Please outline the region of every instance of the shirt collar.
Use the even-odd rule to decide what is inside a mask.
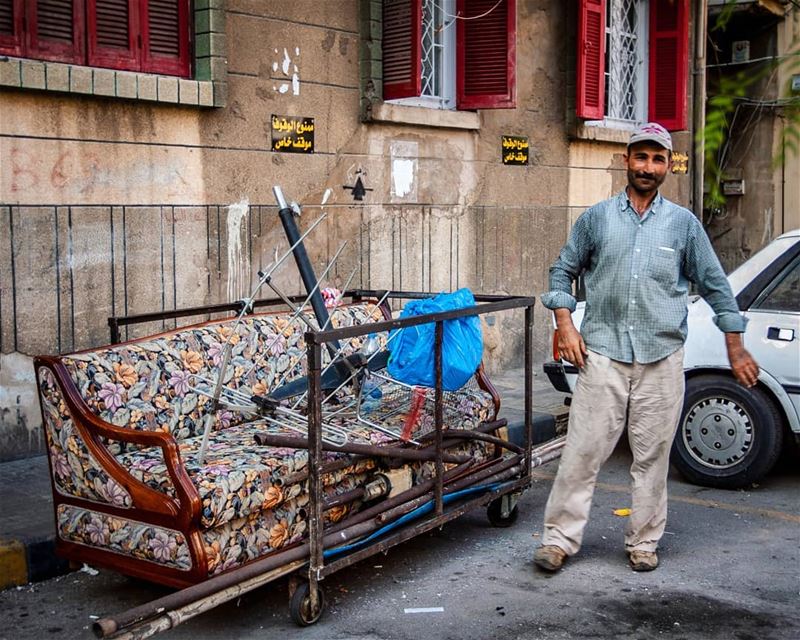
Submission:
[[[624,211],[629,207],[635,214],[636,212],[628,196],[627,187],[622,189],[618,197],[619,210]],[[657,213],[664,199],[658,191],[647,212],[648,215],[653,215]]]

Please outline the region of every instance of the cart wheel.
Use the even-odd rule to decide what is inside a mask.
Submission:
[[[294,591],[289,604],[290,615],[293,621],[299,626],[303,627],[312,625],[320,619],[325,606],[324,595],[321,589],[317,589],[318,595],[318,606],[316,611],[312,611],[311,606],[310,590],[308,582],[301,582]]]
[[[507,512],[506,516],[503,515],[503,497],[491,501],[487,508],[487,518],[492,526],[504,528],[512,526],[517,520],[519,513],[516,503],[511,510]]]

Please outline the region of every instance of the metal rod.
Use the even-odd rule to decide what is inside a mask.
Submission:
[[[300,234],[294,218],[294,211],[287,205],[280,188],[273,189],[279,208],[278,214],[288,240],[293,247],[292,252],[294,256],[297,268],[307,292],[311,295],[311,305],[319,326],[324,325],[329,316],[321,294],[318,290],[318,282],[304,245],[298,238]],[[338,341],[333,341],[333,350],[337,350],[339,346]]]
[[[435,433],[435,476],[436,480],[435,489],[435,514],[440,517],[443,513],[443,477],[444,473],[443,458],[443,382],[443,369],[442,354],[444,322],[438,321],[435,326],[434,355],[435,379],[435,398],[434,411]]]
[[[358,375],[359,370],[351,371],[347,378],[335,389],[322,400],[322,404],[324,404],[354,378]],[[292,406],[293,409],[296,409],[306,396],[308,392],[307,391],[302,394]],[[369,364],[370,361],[380,353],[380,349],[366,359],[365,366]],[[386,295],[376,303],[375,308],[379,308],[388,295],[386,291]],[[384,348],[388,347],[389,342],[398,334],[394,334],[388,338]],[[344,347],[340,347],[335,354],[340,354]],[[334,355],[334,360],[336,356]],[[325,370],[327,371],[327,366]]]
[[[244,303],[231,332],[226,339],[223,351],[222,367],[218,375],[217,382],[211,404],[211,411],[216,411],[221,391],[222,382],[224,378],[232,349],[231,338],[235,335],[250,304]],[[295,246],[291,246],[259,280],[247,300],[251,302],[265,280],[275,272],[292,252]],[[212,422],[208,420],[204,427],[203,439],[197,458],[198,465],[202,467],[206,451]],[[297,239],[295,245],[301,242],[327,215],[323,213],[311,226],[306,232]]]
[[[461,429],[449,429],[446,431],[447,439],[442,441],[442,447],[447,448],[459,443],[458,441],[465,440],[477,440],[497,445],[515,453],[521,454],[524,453],[524,448],[509,441],[483,433],[476,431]],[[427,438],[434,434],[428,434],[421,439]]]
[[[281,332],[273,335],[269,344],[265,346],[254,360],[249,369],[244,373],[243,378],[246,378],[264,359],[273,345],[277,342],[277,339],[281,336]],[[320,282],[317,282],[314,289],[309,293],[303,302],[292,315],[287,322],[291,324],[297,317],[301,315],[306,305],[313,299],[313,295],[319,287]],[[341,253],[348,243],[345,240],[334,255],[320,278],[324,278],[335,263]]]
[[[320,330],[326,330],[333,317],[337,307],[344,295],[344,292],[349,285],[357,270],[356,266],[352,271],[343,288],[333,301],[333,313],[329,315],[329,317],[325,325],[322,326]],[[281,376],[273,385],[273,389],[279,388],[293,370],[295,365],[301,360],[304,354],[300,353],[291,361],[286,370]],[[328,367],[327,367],[321,372],[324,374]]]
[[[325,451],[338,452],[397,459],[415,461],[431,461],[435,459],[434,453],[416,449],[354,443],[350,442],[340,445],[323,442],[321,447]],[[263,446],[270,446],[303,449],[311,449],[312,437],[304,438],[267,433],[258,433],[254,437],[257,443]],[[443,461],[449,463],[461,463],[471,459],[466,455],[443,454]],[[313,415],[311,410],[309,416]]]
[[[323,555],[323,488],[320,474],[323,448],[321,422],[321,405],[319,401],[321,388],[321,346],[307,342],[307,359],[309,390],[308,425],[309,452],[308,457],[309,474],[308,489],[310,501],[309,530],[310,557],[308,569],[310,605],[311,611],[317,611],[320,605],[319,599],[318,584],[324,564]]]
[[[526,475],[530,477],[531,467],[531,453],[533,437],[532,431],[533,425],[533,409],[534,403],[532,374],[533,376],[533,305],[525,307],[524,326],[524,364],[525,368],[524,381],[524,405],[525,455]]]

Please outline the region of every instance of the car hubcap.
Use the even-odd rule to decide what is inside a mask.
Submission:
[[[739,404],[727,398],[718,397],[703,400],[692,406],[685,418],[682,428],[682,436],[686,449],[693,458],[702,465],[719,469],[729,468],[740,462],[749,453],[753,443],[753,425],[750,416]]]

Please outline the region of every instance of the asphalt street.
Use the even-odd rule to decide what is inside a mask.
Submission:
[[[535,485],[519,501],[520,516],[513,528],[492,529],[483,512],[473,512],[443,527],[334,575],[323,582],[328,605],[320,622],[302,630],[289,620],[287,586],[283,579],[208,612],[161,636],[178,640],[285,637],[313,640],[453,638],[561,638],[797,640],[800,634],[800,464],[788,458],[764,483],[747,491],[721,491],[692,486],[672,475],[669,520],[661,550],[662,566],[653,573],[637,574],[628,569],[622,545],[623,519],[612,511],[628,506],[627,473],[630,456],[625,445],[620,445],[602,472],[583,549],[553,576],[536,572],[530,560],[542,528],[542,513],[557,461],[537,470]],[[165,589],[109,572],[87,570],[0,593],[0,638],[12,640],[91,637],[90,625],[96,617],[116,613],[167,593]]]

